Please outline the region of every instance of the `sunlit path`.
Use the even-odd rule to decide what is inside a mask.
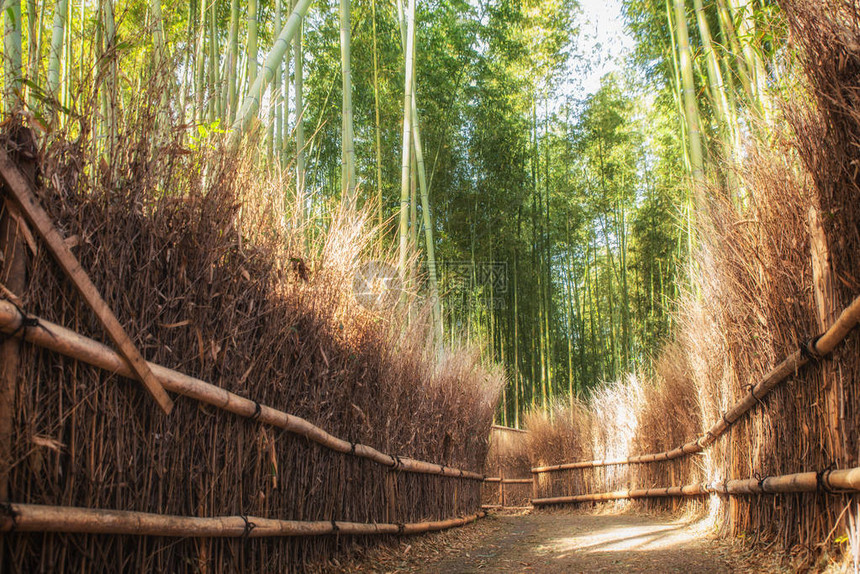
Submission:
[[[396,565],[387,565],[382,571],[426,573],[443,572],[448,574],[482,572],[537,572],[544,573],[567,572],[684,572],[709,573],[737,571],[728,552],[709,538],[707,528],[703,523],[635,515],[595,515],[584,513],[540,513],[520,515],[496,515],[464,529],[464,538],[470,541],[467,545],[455,544],[432,552],[429,556],[420,551]]]

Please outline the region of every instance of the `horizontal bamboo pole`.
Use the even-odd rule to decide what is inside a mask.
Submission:
[[[536,506],[573,503],[610,501],[614,500],[681,496],[699,496],[707,494],[739,495],[781,494],[811,492],[820,490],[838,493],[853,493],[860,492],[860,467],[842,470],[827,470],[820,472],[808,472],[760,478],[742,479],[704,484],[699,483],[677,487],[625,490],[611,492],[533,499],[532,504]]]
[[[534,479],[532,478],[512,478],[490,477],[484,478],[484,482],[491,483],[516,484],[532,484]]]
[[[618,459],[583,461],[531,468],[531,472],[536,474],[556,471],[630,464],[641,464],[659,462],[680,458],[703,451],[711,445],[736,422],[752,410],[754,406],[777,386],[789,378],[810,361],[808,354],[797,349],[774,368],[742,398],[738,401],[713,425],[700,437],[673,450]],[[831,327],[816,340],[810,344],[809,355],[828,356],[846,337],[850,331],[860,323],[860,297],[857,297],[840,315]]]
[[[482,505],[481,508],[485,510],[531,510],[535,507],[531,506],[513,506],[491,505]]]
[[[304,419],[242,397],[201,380],[153,363],[148,363],[149,368],[167,390],[202,402],[243,417],[253,419],[285,430],[308,439],[334,451],[367,459],[399,471],[480,480],[485,477],[481,474],[417,460],[385,454],[370,446],[352,443],[334,436]],[[14,334],[33,344],[133,380],[135,376],[124,359],[109,347],[46,320],[38,319],[38,326],[21,329],[23,317],[16,307],[6,300],[0,300],[0,331]]]
[[[473,522],[487,513],[481,512],[468,516],[436,521],[402,524],[382,524],[333,521],[296,521],[271,519],[249,516],[200,517],[165,515],[140,512],[12,503],[4,506],[0,512],[0,532],[49,532],[180,537],[217,537],[221,538],[238,537],[280,537],[313,536],[336,534],[353,535],[383,535],[416,534],[461,526]]]
[[[501,425],[494,424],[490,427],[494,430],[507,431],[519,433],[527,434],[528,431],[521,429],[514,428]]]
[[[821,489],[834,492],[860,492],[860,467],[842,470],[826,470],[822,472],[808,472],[760,478],[744,479],[710,484],[708,489],[719,494],[774,494],[812,492]]]
[[[706,495],[710,492],[702,484],[691,484],[691,485],[662,488],[623,490],[609,492],[537,499],[531,501],[534,506],[591,502],[603,502],[617,500],[646,498],[663,497],[696,496]]]

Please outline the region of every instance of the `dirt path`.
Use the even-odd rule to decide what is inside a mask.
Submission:
[[[516,515],[492,515],[470,526],[401,543],[400,547],[340,570],[344,571],[412,573],[416,574],[515,573],[613,573],[646,572],[697,574],[751,571],[749,565],[741,566],[737,556],[724,544],[720,544],[711,538],[701,523],[638,515],[577,513],[543,513]]]
[[[457,549],[441,561],[408,567],[404,570],[417,573],[522,572],[557,573],[561,572],[618,573],[632,572],[693,573],[720,573],[732,570],[727,560],[688,523],[629,515],[545,514],[532,514],[521,516],[495,516],[480,526],[486,535],[472,547]]]

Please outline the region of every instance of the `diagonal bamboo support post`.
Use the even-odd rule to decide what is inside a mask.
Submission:
[[[110,337],[132,370],[165,413],[169,414],[173,407],[173,403],[110,308],[68,247],[48,215],[39,203],[28,182],[4,149],[0,149],[0,175],[6,184],[6,188],[18,205],[25,217],[35,228],[58,263],[68,276],[82,297],[93,310]]]

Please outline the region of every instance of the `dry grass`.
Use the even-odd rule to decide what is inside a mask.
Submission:
[[[397,318],[422,313],[374,313],[357,306],[350,291],[354,271],[364,260],[384,257],[369,240],[374,235],[360,215],[333,214],[327,232],[305,249],[303,235],[291,213],[287,173],[259,168],[250,158],[225,153],[216,137],[190,151],[183,133],[153,146],[154,114],[144,106],[121,130],[119,147],[108,162],[85,133],[72,143],[62,133],[49,136],[40,159],[39,196],[65,236],[73,239],[75,253],[146,358],[307,419],[338,436],[397,454],[471,470],[482,469],[493,412],[501,387],[501,374],[481,367],[479,355],[466,349],[447,352],[439,361],[427,343],[427,325],[416,319],[410,326]],[[139,385],[30,346],[23,346],[18,384],[10,488],[12,501],[201,516],[247,514],[296,520],[417,521],[472,513],[481,505],[479,482],[403,473],[397,475],[397,517],[386,516],[385,481],[387,470],[364,460],[336,454],[286,433],[178,398],[173,414],[164,417]],[[1,539],[4,564],[17,571],[96,572],[117,571],[214,572],[296,570],[355,546],[375,543],[379,540],[326,537],[299,539],[199,540],[49,534],[14,534]],[[45,250],[40,248],[32,261],[28,292],[20,294],[27,311],[102,340],[100,326]]]

